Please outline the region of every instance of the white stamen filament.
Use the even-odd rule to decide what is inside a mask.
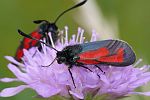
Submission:
[[[80,34],[81,32],[81,28],[79,26],[77,35],[76,39],[76,43],[78,43]]]
[[[60,31],[61,39],[62,46],[64,43],[64,36],[63,38],[64,31]]]
[[[65,26],[65,36],[66,34],[65,39],[65,44],[69,45],[68,44],[68,28],[69,27]]]
[[[83,39],[84,30],[82,28],[80,36],[80,42],[78,43],[82,43]]]
[[[48,34],[50,37],[51,44],[54,49],[55,47],[54,42],[51,35],[51,32],[48,33]]]
[[[45,55],[46,53],[47,55],[46,49],[42,49]],[[42,48],[46,47],[45,46],[45,44],[41,44]],[[46,39],[44,37],[43,42],[47,43],[46,42]],[[38,50],[37,49],[37,54],[38,52],[40,56],[40,54]],[[49,34],[49,36],[50,36],[50,35]]]
[[[90,39],[91,43],[92,41],[96,41],[96,33],[94,29],[92,32],[93,33],[91,37],[91,41]]]
[[[136,67],[144,60],[140,59],[132,66],[134,67]]]
[[[75,33],[73,36],[72,34],[72,38],[69,40],[75,42],[76,37]]]
[[[85,37],[82,37],[82,39],[81,43],[83,43],[85,39]]]

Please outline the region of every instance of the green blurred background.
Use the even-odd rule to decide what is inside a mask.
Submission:
[[[29,33],[34,30],[34,29],[38,26],[32,23],[33,20],[41,19],[45,19],[51,21],[53,21],[56,17],[59,14],[65,9],[66,9],[75,3],[73,0],[0,0],[0,54],[0,77],[14,77],[13,75],[7,68],[8,61],[4,59],[4,56],[7,55],[13,56],[15,53],[16,49],[19,44],[19,42],[22,37],[18,35],[17,30],[18,28],[23,30],[24,32]],[[96,0],[97,3],[102,10],[102,12],[107,20],[111,18],[111,16],[115,16],[117,18],[118,22],[118,26],[120,39],[122,39],[126,41],[130,44],[131,44],[136,53],[138,58],[142,58],[144,60],[144,64],[146,64],[150,63],[150,46],[149,48],[150,39],[149,41],[150,35],[150,0]],[[79,8],[68,13],[60,19],[58,23],[57,24],[60,29],[64,29],[62,28],[66,25],[70,26],[69,27],[71,32],[75,33],[78,26],[85,27],[78,24],[74,21],[73,17],[78,17],[77,12],[78,14]],[[31,98],[37,94],[34,91],[30,90],[26,90],[13,97],[9,98],[0,98],[0,100],[37,100],[33,98]],[[140,96],[133,96],[129,98],[126,98],[126,100],[149,100],[150,98],[150,97]],[[0,90],[1,90],[6,87],[17,86],[18,83],[0,83]],[[147,87],[140,88],[139,90],[144,91],[149,90],[150,92],[150,85],[147,85]]]

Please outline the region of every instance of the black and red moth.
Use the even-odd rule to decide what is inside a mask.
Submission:
[[[34,31],[30,33],[30,36],[39,40],[45,38],[46,38],[46,44],[47,42],[50,46],[51,44],[48,34],[50,31],[51,33],[51,34],[54,44],[58,39],[59,35],[58,26],[57,28],[56,23],[62,15],[63,15],[67,12],[73,9],[81,6],[87,2],[87,0],[83,0],[83,1],[66,10],[61,13],[56,19],[53,23],[48,22],[50,21],[44,20],[40,20],[32,21],[36,24],[40,24],[38,28]],[[27,50],[31,48],[31,47],[35,47],[35,46],[39,47],[39,51],[41,49],[40,46],[40,42],[39,42],[35,40],[24,37],[24,38],[18,48],[16,52],[15,58],[17,61],[21,61],[21,57],[22,58],[24,54],[23,53],[23,49],[27,49]],[[19,30],[18,30],[19,33],[23,31]]]
[[[58,63],[59,64],[63,64],[68,65],[68,70],[71,76],[74,85],[76,88],[75,83],[70,69],[74,66],[81,67],[88,69],[89,71],[93,71],[84,65],[93,65],[101,70],[99,66],[97,65],[102,64],[103,64],[122,67],[130,65],[134,63],[136,59],[136,56],[134,52],[130,46],[126,42],[119,40],[104,40],[102,41],[97,41],[93,42],[85,43],[80,44],[72,45],[67,46],[60,51],[57,50],[50,45],[41,41],[40,42],[47,45],[48,46],[56,51],[56,57],[49,66],[56,60]],[[21,35],[25,37],[28,38],[38,41],[40,40],[35,39],[32,37],[22,32],[20,32],[20,36]],[[45,65],[44,67],[46,67]]]
[[[94,65],[102,71],[100,67],[97,65],[101,64],[105,64],[108,65],[117,66],[121,67],[130,65],[134,63],[136,59],[136,58],[135,54],[131,48],[127,43],[120,40],[102,40],[104,41],[99,41],[86,43],[73,45],[69,46],[67,46],[61,51],[57,51],[56,56],[57,54],[56,59],[59,65],[60,64],[64,63],[64,64],[68,65],[68,69],[72,79],[75,88],[76,87],[72,73],[70,69],[74,66],[81,67],[88,69],[89,71],[93,71],[84,65]]]
[[[31,36],[37,39],[41,39],[46,38],[46,43],[50,44],[51,46],[51,44],[50,40],[48,36],[48,32],[51,32],[51,35],[55,44],[56,40],[57,42],[58,36],[58,32],[59,34],[57,26],[53,23],[50,23],[47,21],[38,20],[39,23],[41,23],[39,27],[34,31],[30,33],[30,37]],[[24,37],[22,41],[21,42],[21,43],[16,52],[15,58],[17,61],[21,61],[21,57],[22,58],[24,54],[23,53],[23,49],[27,49],[27,50],[31,48],[31,47],[35,47],[36,46],[40,49],[41,47],[40,42],[39,42],[35,40],[34,40]],[[18,32],[21,32],[21,30],[18,30]],[[33,22],[38,22],[36,21],[35,21]]]
[[[101,41],[98,41],[86,43],[73,45],[69,46],[67,46],[61,51],[57,51],[57,54],[56,59],[59,64],[65,63],[63,64],[69,65],[69,68],[73,67],[73,65],[80,66],[88,65],[91,64],[91,65],[104,64],[115,66],[127,66],[133,64],[135,62],[136,58],[135,54],[131,48],[126,42],[119,40],[105,40]]]

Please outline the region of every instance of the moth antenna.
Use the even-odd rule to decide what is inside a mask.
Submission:
[[[30,39],[35,40],[46,45],[47,46],[58,52],[58,50],[54,48],[50,45],[42,41],[40,41],[40,40],[33,37],[27,34],[26,34],[20,30],[18,28],[18,33],[23,36]]]
[[[67,12],[73,9],[81,6],[87,2],[87,0],[85,0],[75,5],[64,11],[58,16],[54,22],[55,24],[59,19],[59,18]]]

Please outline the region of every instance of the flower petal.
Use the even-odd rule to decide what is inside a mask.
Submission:
[[[150,96],[150,92],[130,92],[129,94],[141,95]]]
[[[25,67],[25,65],[21,63],[20,63],[13,58],[14,57],[9,56],[5,56],[6,59],[15,64],[21,67]]]
[[[29,87],[26,85],[22,85],[17,87],[7,88],[5,89],[0,92],[0,97],[10,97],[15,95],[27,88]]]
[[[76,97],[80,99],[84,99],[84,96],[82,92],[80,91],[76,92],[72,91],[68,91],[71,92],[69,93]]]
[[[24,73],[19,70],[16,66],[12,64],[8,64],[8,67],[18,79],[26,83],[32,82],[32,81],[27,74]]]
[[[102,75],[100,76],[102,81],[106,84],[109,85],[110,84],[109,79],[106,79],[108,78],[104,75]]]
[[[3,82],[10,82],[17,81],[21,81],[16,78],[1,78],[0,81]]]
[[[35,89],[37,93],[41,96],[45,98],[47,98],[57,94],[61,91],[59,88],[55,88],[54,86],[47,84],[46,84],[39,82],[34,83],[36,84],[32,84],[30,85],[32,89],[33,87],[34,91]]]

